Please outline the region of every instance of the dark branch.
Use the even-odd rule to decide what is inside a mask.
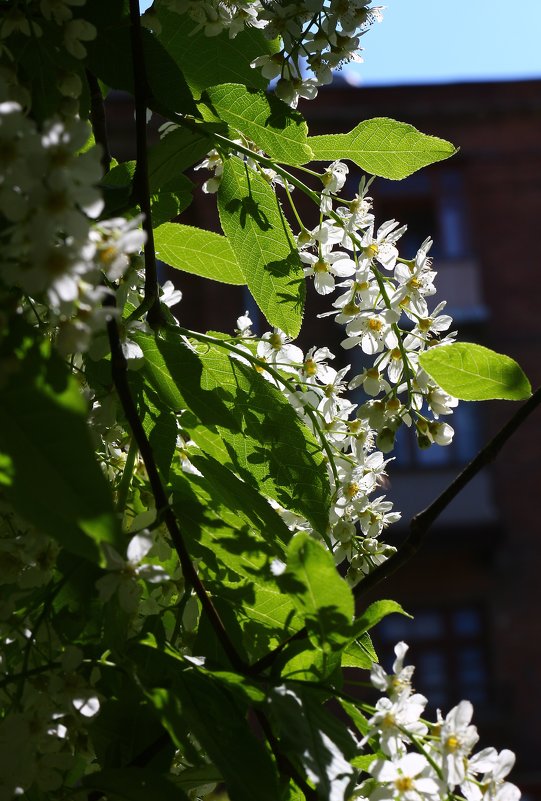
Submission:
[[[459,493],[485,466],[495,459],[504,445],[527,418],[541,403],[541,386],[517,411],[502,428],[438,497],[424,510],[413,517],[410,524],[410,533],[394,555],[380,565],[354,588],[354,597],[358,599],[367,593],[409,561],[419,550],[432,524]],[[291,636],[251,666],[250,672],[256,675],[271,667],[287,645],[308,635],[305,627]]]
[[[174,547],[178,555],[186,583],[194,589],[224,650],[234,669],[242,673],[246,673],[247,667],[238,654],[213,603],[206,591],[192,562],[182,536],[174,513],[169,504],[158,470],[150,444],[143,427],[128,381],[127,364],[122,349],[118,326],[116,321],[112,315],[107,324],[111,353],[112,378],[120,401],[145,466],[155,501],[157,515],[161,515],[166,525]],[[114,306],[114,299],[110,296],[107,305]]]
[[[109,149],[107,131],[106,118],[102,94],[100,88],[99,83],[95,75],[87,70],[86,74],[90,95],[90,118],[95,141],[100,145],[102,150],[101,161],[104,174],[109,171],[111,162],[111,157]]]
[[[487,443],[464,469],[428,507],[413,517],[410,523],[410,532],[395,554],[379,566],[354,588],[355,598],[360,598],[378,584],[387,578],[406,563],[417,553],[433,523],[467,484],[488,464],[494,460],[504,445],[527,418],[541,403],[541,386],[517,411],[495,436]]]
[[[144,215],[143,228],[146,234],[146,242],[144,250],[145,274],[144,301],[138,312],[139,316],[146,311],[149,324],[153,327],[161,327],[164,322],[159,300],[158,280],[151,212],[148,170],[147,141],[147,126],[146,117],[149,93],[146,73],[145,58],[138,0],[130,0],[131,41],[132,51],[136,131],[136,168],[134,178],[134,198]]]

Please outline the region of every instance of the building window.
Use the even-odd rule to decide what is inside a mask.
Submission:
[[[378,626],[374,638],[377,651],[386,670],[390,672],[394,657],[394,645],[402,639],[410,646],[406,663],[415,664],[414,684],[415,690],[427,696],[431,707],[447,710],[464,698],[481,707],[490,702],[490,680],[484,609],[475,605],[464,605],[452,608],[420,608],[412,610],[413,620],[397,615],[386,617]]]
[[[439,418],[444,422],[448,422],[454,429],[455,433],[452,443],[444,447],[433,445],[426,449],[419,448],[414,427],[401,426],[397,433],[394,452],[396,468],[405,470],[461,467],[473,458],[478,451],[481,444],[481,430],[477,405],[462,403],[455,408],[452,416]]]

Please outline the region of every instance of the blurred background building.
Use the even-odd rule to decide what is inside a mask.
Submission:
[[[377,224],[393,217],[409,226],[400,244],[401,255],[411,258],[427,235],[434,238],[434,267],[438,272],[438,299],[446,299],[461,340],[478,342],[517,359],[535,387],[541,383],[541,261],[538,248],[541,229],[541,80],[355,88],[340,80],[302,108],[313,134],[348,131],[363,119],[385,116],[411,123],[421,131],[448,139],[460,148],[458,155],[399,182],[377,179],[372,188]],[[386,660],[392,661],[392,645],[402,638],[411,645],[411,661],[417,665],[416,687],[444,712],[465,697],[473,702],[482,743],[515,749],[518,761],[513,778],[528,798],[541,800],[541,514],[536,502],[541,499],[541,414],[540,410],[529,419],[490,466],[470,484],[437,521],[418,557],[373,592],[373,596],[397,599],[415,618],[388,617],[378,628],[378,644]],[[451,420],[456,432],[452,446],[419,451],[407,429],[399,437],[395,460],[390,466],[390,495],[404,515],[391,536],[399,543],[412,516],[428,505],[516,409],[517,403],[462,403]],[[237,317],[249,307],[261,333],[263,324],[242,288],[216,284],[170,270],[166,274],[183,290],[185,298],[176,311],[186,327],[233,331]],[[328,309],[328,301],[309,292],[301,346],[328,345],[343,363],[347,361],[339,345],[341,330],[332,321],[316,319],[317,312]],[[109,107],[109,125],[113,155],[121,159],[134,156],[125,150],[133,113],[120,96]],[[214,200],[196,190],[192,206],[182,215],[181,222],[218,229]],[[361,172],[349,174],[350,195],[355,193]],[[200,185],[205,178],[200,171],[191,177]]]

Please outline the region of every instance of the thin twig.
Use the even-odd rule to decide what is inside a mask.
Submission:
[[[317,801],[318,797],[316,790],[309,786],[286,755],[282,751],[278,742],[272,731],[270,724],[266,717],[261,711],[256,709],[255,715],[276,759],[277,766],[282,774],[286,775],[294,781],[305,796],[306,801]]]
[[[357,599],[363,596],[405,564],[413,556],[417,553],[433,523],[467,484],[488,464],[494,460],[504,445],[527,418],[541,403],[541,386],[532,395],[517,411],[493,438],[488,442],[462,471],[428,507],[414,516],[410,523],[410,532],[395,554],[379,566],[354,588],[354,594]]]
[[[107,324],[111,353],[111,361],[112,377],[120,402],[144,463],[156,505],[157,514],[162,515],[175,549],[178,555],[186,583],[193,588],[223,648],[233,667],[240,672],[246,672],[247,667],[237,652],[213,603],[206,591],[192,562],[182,536],[174,513],[170,505],[160,477],[151,446],[145,432],[128,382],[127,363],[123,353],[116,319],[112,315]],[[114,305],[114,298],[108,297],[105,302],[110,306]]]
[[[87,70],[86,74],[90,95],[90,116],[95,142],[100,145],[102,150],[101,161],[104,174],[109,172],[111,161],[111,155],[109,150],[105,112],[103,99],[98,80],[94,74]]]
[[[147,141],[147,123],[146,118],[149,93],[146,71],[139,3],[138,0],[129,0],[131,29],[130,27],[132,54],[135,110],[136,130],[136,167],[133,184],[134,190],[134,197],[144,215],[143,228],[146,234],[146,241],[144,251],[145,275],[144,299],[139,310],[141,316],[146,310],[148,323],[153,327],[161,327],[165,322],[160,305],[157,270],[152,224],[148,168]]]

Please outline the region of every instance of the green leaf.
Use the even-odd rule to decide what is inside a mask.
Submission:
[[[98,26],[98,36],[92,41],[85,43],[88,53],[86,61],[89,70],[110,87],[134,93],[134,79],[129,16],[123,13],[121,5],[115,3],[115,13],[107,17],[103,16],[103,3],[91,3],[84,11],[84,18]],[[147,83],[150,90],[148,103],[149,107],[169,118],[175,119],[176,113],[197,115],[197,108],[183,73],[173,58],[156,36],[143,27],[141,33],[144,52]]]
[[[401,614],[407,617],[412,617],[396,602],[392,600],[381,600],[372,603],[354,623],[355,635],[357,637],[371,629],[385,617],[393,613]]]
[[[150,198],[152,214],[152,222],[154,227],[158,226],[177,216],[190,205],[192,198],[193,183],[181,173],[170,175],[166,187],[161,189],[155,178],[150,184],[151,194]],[[106,206],[103,216],[105,217],[114,213],[127,213],[135,215],[137,210],[133,200],[133,180],[135,173],[136,161],[127,161],[114,166],[103,178],[99,185],[103,191]]]
[[[367,719],[361,710],[353,703],[343,698],[338,698],[337,700],[356,726],[358,730],[362,735],[366,735],[370,728],[370,726]],[[352,764],[356,764],[357,757],[352,760]],[[373,760],[373,755],[370,753],[369,757]]]
[[[301,165],[313,159],[313,153],[307,144],[308,126],[300,113],[292,109],[273,95],[238,84],[223,84],[206,89],[202,100],[209,104],[218,117],[226,122],[237,131],[251,139],[274,160],[291,165]]]
[[[246,516],[229,509],[214,498],[213,486],[200,477],[177,475],[172,477],[171,484],[173,491],[173,507],[185,534],[189,551],[198,558],[204,557],[205,571],[220,572],[217,562],[236,572],[240,576],[264,583],[271,581],[270,563],[281,555],[281,550],[276,546],[271,537],[265,538],[246,521]]]
[[[351,627],[354,613],[353,594],[345,581],[338,573],[331,553],[320,543],[304,532],[299,532],[291,541],[288,547],[287,569],[281,578],[280,585],[290,596],[300,613],[304,616],[311,641],[326,651],[341,649],[352,637]]]
[[[290,636],[303,627],[303,623],[294,606],[289,596],[275,585],[256,582],[252,587],[253,596],[244,599],[238,613],[238,618],[245,635],[247,646],[253,659],[261,658],[276,647]]]
[[[309,137],[308,143],[312,149],[315,161],[332,161],[338,159],[347,159],[352,161],[368,173],[394,180],[399,180],[430,164],[446,159],[455,154],[457,150],[451,143],[439,138],[423,134],[411,125],[386,118],[376,118],[360,122],[351,132],[344,134],[334,134]]]
[[[218,194],[218,205],[221,223],[244,274],[246,282],[256,302],[270,324],[279,328],[290,336],[297,336],[301,328],[305,291],[304,272],[298,253],[294,246],[292,235],[275,194],[266,181],[236,158],[225,160],[223,175]]]
[[[167,187],[174,177],[202,159],[212,147],[212,142],[208,136],[184,128],[180,128],[169,133],[149,149],[148,157],[149,183],[152,191]]]
[[[0,484],[6,485],[6,495],[23,518],[57,540],[68,550],[95,562],[104,562],[99,545],[106,541],[121,551],[122,541],[109,487],[97,463],[86,421],[86,406],[80,387],[64,363],[46,342],[39,348],[29,337],[14,351],[18,357],[17,368],[11,372],[0,393],[0,450],[4,455],[4,474]]]
[[[453,343],[432,348],[421,354],[419,360],[422,367],[439,385],[447,393],[462,400],[481,400],[496,399],[519,400],[527,398],[531,395],[531,385],[521,368],[513,359],[476,344],[468,343]]]
[[[218,461],[209,456],[193,455],[192,462],[208,481],[213,488],[213,496],[229,509],[244,517],[258,532],[265,532],[265,538],[271,541],[274,552],[283,556],[285,547],[291,538],[292,534],[280,516],[261,493],[249,484],[240,480],[237,476]]]
[[[188,801],[188,797],[177,783],[154,771],[145,768],[133,767],[119,768],[95,772],[83,778],[82,783],[84,787],[106,793],[109,799],[121,799],[127,801],[146,801],[150,798],[158,798],[162,801]]]
[[[240,268],[232,248],[228,239],[218,234],[190,226],[173,223],[166,223],[155,229],[154,234],[155,245],[158,258],[167,264],[180,270],[224,283],[238,285],[245,284],[244,274]]]
[[[360,669],[370,669],[373,662],[377,662],[378,658],[369,636],[366,632],[357,639],[352,640],[346,647],[343,652],[342,659],[342,667],[352,667]]]
[[[284,684],[269,692],[268,706],[270,715],[278,731],[281,745],[285,748],[289,758],[294,758],[302,767],[309,781],[314,784],[317,797],[324,801],[345,801],[349,799],[356,772],[350,765],[350,759],[358,752],[358,747],[343,722],[334,715],[330,715],[322,704],[322,692],[312,692],[298,684]]]
[[[180,743],[188,726],[223,776],[231,801],[276,801],[280,796],[276,769],[262,742],[255,737],[246,719],[247,705],[240,699],[240,694],[212,675],[193,669],[179,671],[172,690],[156,689],[149,691],[148,695],[172,733]]]
[[[170,778],[175,784],[188,790],[192,790],[207,784],[214,784],[219,783],[223,780],[221,775],[214,765],[206,765],[194,767],[188,767],[179,774],[173,775]]]
[[[162,3],[158,10],[158,17],[162,27],[159,39],[180,68],[195,97],[199,97],[204,89],[222,83],[234,82],[265,90],[268,82],[257,69],[251,67],[250,62],[263,54],[273,52],[275,45],[264,37],[260,31],[248,28],[231,40],[226,31],[217,36],[206,37],[201,30],[195,34],[197,24],[184,15],[180,15],[164,8]]]
[[[294,641],[286,647],[273,667],[273,673],[278,673],[282,679],[290,681],[307,681],[321,683],[328,682],[335,678],[340,668],[341,654],[337,651],[323,651],[319,648],[314,646],[304,638],[301,642]]]
[[[145,413],[143,421],[143,425],[154,455],[156,463],[164,480],[168,480],[170,467],[177,448],[178,427],[175,415],[171,412],[159,409],[145,396]]]
[[[183,414],[182,425],[201,448],[259,492],[307,518],[318,531],[326,531],[330,494],[327,473],[320,445],[304,425],[283,395],[252,368],[229,356],[218,346],[209,345],[198,355],[184,345],[173,329],[157,337],[135,332],[132,338],[143,348],[145,363],[141,372],[165,404],[174,411],[188,408],[192,415],[192,421]]]

